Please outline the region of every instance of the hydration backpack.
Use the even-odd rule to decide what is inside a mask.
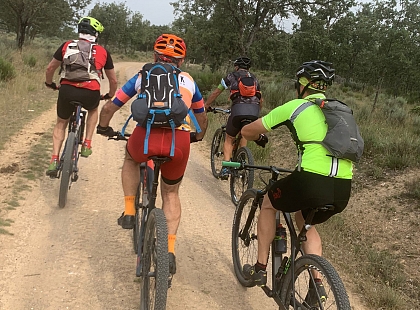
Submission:
[[[311,143],[317,143],[323,145],[333,157],[351,160],[353,162],[359,162],[364,149],[364,141],[361,135],[355,120],[352,109],[342,102],[335,99],[318,99],[313,102],[309,101],[302,104],[298,109],[300,113],[309,106],[316,104],[324,114],[328,128],[325,138],[321,141],[298,141],[299,146],[300,145]]]
[[[63,58],[62,65],[60,73],[61,77],[70,81],[81,81],[98,80],[100,83],[99,73],[95,66],[94,59],[92,56],[92,49],[95,44],[85,40],[74,40],[68,44],[65,52]]]
[[[197,132],[201,131],[194,115],[184,101],[179,91],[178,76],[181,70],[168,63],[149,63],[144,65],[140,72],[141,76],[141,86],[140,93],[131,105],[131,110],[133,118],[141,126],[146,128],[146,134],[144,146],[144,154],[148,154],[148,139],[151,128],[168,127],[172,129],[172,143],[170,156],[174,156],[175,128],[185,123],[186,116],[189,115],[196,128]]]
[[[234,85],[232,90],[232,87],[231,90],[231,94],[230,99],[233,101],[239,97],[240,96],[246,98],[250,98],[255,96],[259,99],[261,98],[261,94],[259,90],[257,88],[257,81],[255,77],[251,73],[247,71],[242,71],[246,74],[245,75],[241,74],[243,72],[238,71],[234,73],[234,75],[237,81],[237,89]]]

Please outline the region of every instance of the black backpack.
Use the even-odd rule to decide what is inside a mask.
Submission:
[[[352,109],[342,102],[336,99],[318,99],[313,102],[309,101],[302,104],[297,110],[300,113],[309,106],[316,104],[324,114],[328,128],[325,138],[321,141],[298,141],[297,143],[301,146],[310,143],[319,143],[325,147],[333,157],[351,160],[353,162],[359,162],[364,150],[364,141],[361,135],[355,120]]]
[[[139,94],[132,104],[131,109],[132,115],[134,120],[147,129],[144,147],[144,154],[148,153],[148,138],[151,128],[168,127],[172,128],[173,137],[170,156],[173,156],[174,152],[175,135],[174,132],[175,128],[185,123],[185,117],[189,114],[198,132],[201,131],[193,114],[183,100],[179,91],[178,80],[178,76],[181,70],[168,63],[146,63],[140,72],[141,76],[141,89]]]

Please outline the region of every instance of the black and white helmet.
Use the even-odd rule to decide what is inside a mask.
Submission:
[[[332,63],[327,62],[318,60],[313,60],[308,62],[304,62],[299,68],[296,74],[297,78],[304,77],[313,82],[318,81],[324,81],[326,85],[331,85],[334,79],[335,73],[335,69],[332,68]]]
[[[238,66],[239,68],[248,69],[250,68],[251,64],[251,59],[245,56],[242,56],[238,58],[234,61],[234,66]]]

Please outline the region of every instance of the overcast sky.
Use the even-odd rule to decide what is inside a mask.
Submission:
[[[154,25],[168,25],[174,21],[173,8],[169,3],[176,1],[172,0],[120,0],[93,0],[91,5],[89,8],[93,7],[95,3],[114,3],[121,3],[125,2],[126,6],[132,11],[141,13],[143,16],[143,20],[148,20]]]

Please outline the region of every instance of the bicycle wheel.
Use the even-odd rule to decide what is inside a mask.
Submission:
[[[142,215],[144,203],[143,203],[145,187],[145,175],[146,177],[145,171],[146,171],[144,162],[140,166],[140,181],[139,185],[137,189],[135,200],[135,206],[136,210],[135,217],[135,225],[133,231],[133,248],[136,255],[138,252],[138,245]]]
[[[168,286],[169,270],[169,260],[167,240],[168,236],[165,215],[161,209],[155,208],[149,213],[146,226],[143,248],[142,263],[142,275],[140,301],[140,309],[145,310],[162,310],[166,308],[166,303]]]
[[[301,310],[322,309],[351,310],[350,303],[343,283],[335,269],[325,258],[315,255],[310,254],[299,257],[295,262],[295,290],[293,294],[293,284],[291,271],[287,274],[282,289],[281,299],[285,301],[285,305],[289,305],[289,309],[303,309]],[[319,289],[319,287],[310,284],[313,280],[313,273],[318,273],[317,278],[322,279],[323,289]],[[324,288],[325,292],[321,293]],[[295,303],[296,308],[293,307]]]
[[[225,132],[222,128],[218,128],[215,133],[213,137],[211,149],[211,167],[213,176],[218,179],[222,167],[223,155],[223,148],[225,140]]]
[[[59,195],[59,207],[62,208],[65,206],[67,199],[68,192],[70,185],[71,176],[73,172],[74,155],[76,144],[76,136],[74,132],[70,132],[66,141],[64,159],[62,167],[61,176]]]
[[[237,205],[242,194],[248,189],[253,188],[254,174],[254,170],[242,169],[244,170],[238,170],[232,169],[230,181],[230,185],[231,199],[234,205]],[[243,162],[247,164],[254,165],[254,160],[252,154],[249,148],[245,147],[241,147],[234,156],[233,161],[238,162]]]
[[[232,230],[232,255],[235,274],[238,280],[243,286],[248,287],[254,286],[253,281],[245,279],[242,268],[244,264],[254,265],[257,260],[258,249],[257,238],[257,224],[260,208],[258,205],[253,205],[255,198],[256,200],[257,190],[255,189],[250,189],[245,191],[240,202],[236,208]],[[246,226],[250,227],[245,231]]]

